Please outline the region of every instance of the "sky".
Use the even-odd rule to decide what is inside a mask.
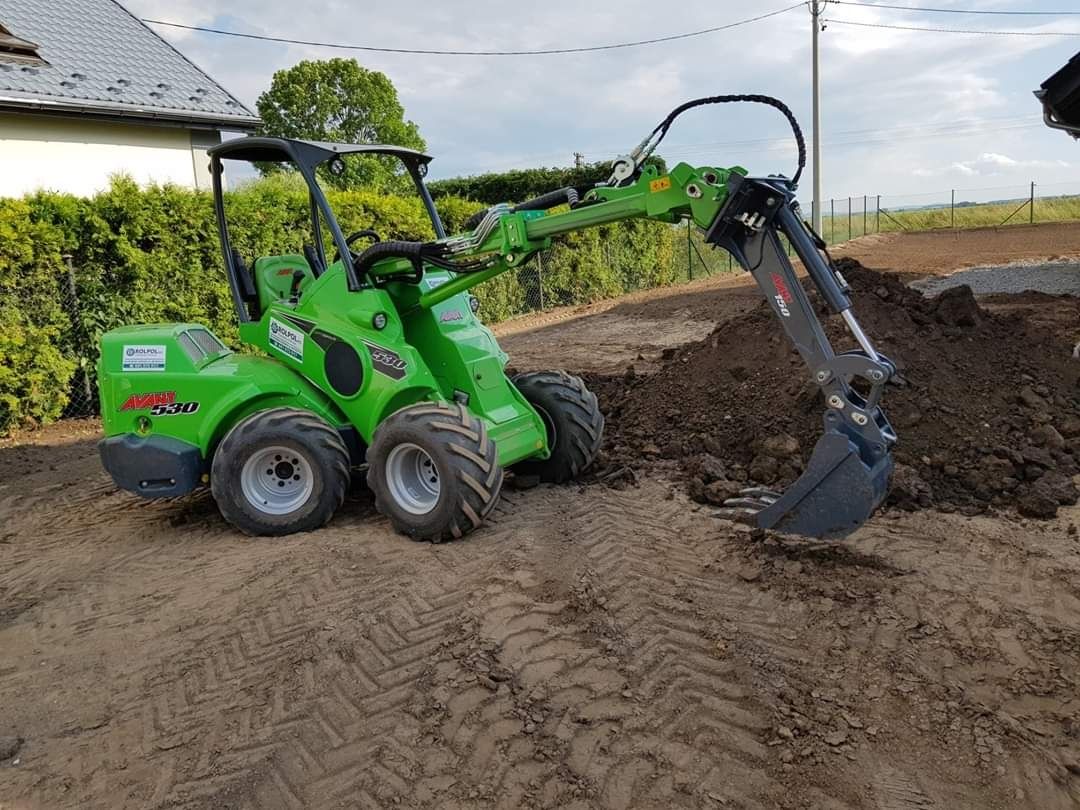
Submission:
[[[1080,50],[1080,16],[996,16],[885,9],[829,3],[821,36],[823,198],[881,194],[884,207],[945,200],[957,188],[957,199],[984,200],[1019,197],[1033,180],[1042,194],[1080,193],[1080,142],[1044,126],[1032,90]],[[577,151],[588,161],[607,160],[634,147],[675,105],[692,98],[721,93],[764,93],[783,99],[811,135],[811,24],[808,9],[800,7],[768,19],[713,34],[654,45],[572,55],[505,57],[424,56],[342,51],[318,47],[259,42],[156,26],[156,30],[251,108],[276,71],[306,59],[354,56],[364,67],[383,71],[396,85],[408,118],[416,122],[434,157],[429,178],[538,166],[570,165]],[[365,0],[229,0],[123,0],[137,16],[250,33],[338,43],[447,50],[514,50],[586,46],[638,40],[718,26],[789,6],[797,0],[720,1],[687,0],[672,7],[642,0],[552,0],[517,5],[500,0]],[[746,167],[754,174],[793,173],[796,153],[785,120],[773,110],[753,104],[698,108],[679,118],[659,152],[671,163]],[[892,5],[963,9],[1038,11],[1077,10],[1073,0],[890,0]],[[844,22],[987,30],[1075,32],[1075,36],[980,36],[850,26]],[[809,198],[811,170],[808,166],[799,197]]]

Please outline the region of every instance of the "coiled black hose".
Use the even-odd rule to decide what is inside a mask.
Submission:
[[[757,103],[770,106],[778,110],[787,118],[795,138],[798,150],[798,167],[792,179],[792,185],[797,185],[806,164],[806,145],[804,136],[796,118],[788,106],[774,97],[756,94],[727,94],[700,98],[686,102],[673,109],[654,129],[647,140],[651,140],[653,136],[660,135],[650,146],[646,157],[653,152],[666,135],[672,124],[677,117],[688,110],[700,106],[724,103]]]

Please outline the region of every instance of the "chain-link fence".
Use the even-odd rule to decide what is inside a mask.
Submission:
[[[564,306],[573,306],[640,290],[682,283],[740,270],[728,253],[706,244],[701,230],[687,224],[669,227],[665,236],[671,243],[658,252],[658,273],[644,275],[616,241],[600,241],[598,254],[583,257],[581,266],[573,267],[574,284],[567,284],[568,264],[565,252],[574,248],[559,245],[541,252],[520,268],[479,286],[474,290],[481,303],[480,317],[489,322]],[[59,329],[65,337],[57,345],[64,361],[73,371],[66,403],[61,414],[65,417],[97,416],[99,407],[96,379],[97,350],[99,331],[84,315],[76,281],[77,270],[70,256],[64,256],[65,266],[56,286],[63,322]],[[608,273],[594,272],[595,267],[603,267]],[[590,277],[597,279],[592,288],[588,287]]]
[[[1076,183],[1030,184],[952,189],[903,195],[865,195],[825,200],[822,209],[822,236],[830,243],[840,243],[862,236],[875,233],[987,227],[1073,220],[1080,220],[1080,195],[1076,194]]]
[[[701,230],[687,223],[639,233],[612,233],[605,237],[567,237],[516,270],[484,283],[474,290],[481,303],[480,317],[488,322],[563,306],[578,305],[639,290],[683,283],[740,270],[728,253],[706,244]],[[907,195],[869,195],[829,200],[823,210],[823,236],[831,244],[874,233],[938,229],[984,227],[1080,219],[1080,197],[1071,183],[1031,185],[962,189]],[[60,413],[68,418],[97,415],[96,349],[103,325],[92,313],[96,310],[80,300],[80,270],[67,255],[48,285],[57,305],[50,321],[49,350],[57,353],[54,366],[39,363],[35,368],[56,369],[51,384],[59,395],[70,378],[64,405],[28,417],[45,421]],[[41,291],[29,286],[14,290],[14,305],[27,311],[41,305]],[[45,399],[34,393],[49,381],[28,379],[20,396],[32,401]]]
[[[92,329],[85,319],[77,290],[75,270],[71,255],[64,255],[65,274],[58,285],[61,311],[69,324],[62,330],[69,338],[61,344],[61,353],[74,367],[67,403],[62,414],[66,417],[85,417],[96,416],[99,412],[99,402],[96,383],[97,341]],[[94,352],[92,356],[85,354],[89,347]]]

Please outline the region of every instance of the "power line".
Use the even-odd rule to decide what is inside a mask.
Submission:
[[[860,0],[830,0],[830,2],[840,5],[844,5],[917,12],[942,13],[979,15],[1018,16],[1080,16],[1080,11],[1033,11],[966,9],[895,5],[891,4],[870,2],[864,2]]]
[[[1012,115],[917,124],[902,124],[885,128],[879,127],[834,131],[831,137],[843,137],[855,135],[892,135],[903,140],[905,131],[913,131],[914,135],[946,133],[952,131],[984,128],[988,131],[993,131],[1007,125],[1018,123],[1025,123],[1031,120],[1031,115]],[[717,141],[673,144],[662,150],[664,156],[676,150],[684,151],[699,148],[752,145],[770,143],[790,143],[790,137],[777,137],[740,140],[736,141]],[[614,151],[608,149],[602,150],[597,149],[593,151]]]
[[[829,18],[825,21],[829,24],[836,24],[861,27],[923,32],[979,35],[1045,37],[1055,36],[1072,37],[1080,37],[1080,31],[1015,31],[958,29],[917,26],[908,26],[880,23],[859,22]]]
[[[840,131],[823,140],[823,147],[840,148],[890,144],[895,142],[931,138],[949,139],[981,134],[1044,128],[1042,121],[1027,123],[1028,117],[999,117],[986,119],[973,119],[953,125],[905,126],[886,129],[865,129]],[[789,136],[776,138],[709,142],[693,144],[673,144],[662,151],[662,156],[670,161],[692,160],[695,156],[721,149],[745,148],[760,152],[785,152],[792,148]],[[541,154],[537,153],[516,157],[522,164],[542,162],[546,159],[566,154],[562,151]],[[605,154],[612,154],[617,151],[606,147],[591,147],[588,151]],[[919,131],[904,133],[904,130],[931,129],[935,131]]]
[[[705,29],[650,39],[593,46],[531,50],[507,51],[482,50],[472,51],[397,48],[303,40],[276,36],[253,34],[152,19],[141,19],[144,23],[212,34],[260,41],[347,50],[403,54],[451,56],[521,56],[570,54],[620,49],[668,42],[701,36],[726,30],[774,17],[804,6],[804,1],[783,8],[726,24]]]

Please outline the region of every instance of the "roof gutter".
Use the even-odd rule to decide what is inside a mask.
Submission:
[[[27,112],[67,117],[86,118],[103,121],[134,120],[155,125],[249,132],[255,131],[261,124],[261,120],[256,117],[241,115],[233,116],[191,112],[180,110],[145,108],[104,103],[84,104],[48,99],[0,96],[0,110]]]

